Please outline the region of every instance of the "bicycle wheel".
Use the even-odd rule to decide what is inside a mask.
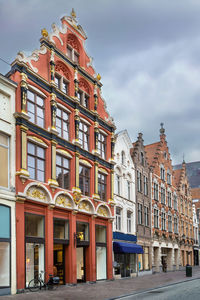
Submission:
[[[40,288],[41,290],[41,284],[40,280],[36,279],[32,279],[29,283],[28,288],[31,292],[35,292],[39,290]]]

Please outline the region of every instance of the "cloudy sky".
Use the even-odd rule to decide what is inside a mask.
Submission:
[[[153,143],[159,139],[160,122],[164,122],[168,144],[174,164],[182,162],[184,152],[186,162],[200,160],[200,0],[192,0],[83,0],[0,0],[0,57],[9,63],[13,61],[18,51],[24,51],[28,53],[39,47],[40,30],[45,27],[50,32],[53,21],[60,26],[60,18],[64,15],[70,15],[71,7],[75,9],[78,21],[86,32],[88,37],[86,44],[87,51],[94,59],[94,65],[97,72],[101,74],[103,86],[102,91],[110,113],[114,118],[118,131],[127,129],[132,141],[137,138],[138,132],[142,132],[145,144]],[[4,74],[9,70],[9,66],[0,61],[0,73]]]

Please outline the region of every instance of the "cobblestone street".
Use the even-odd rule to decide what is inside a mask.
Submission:
[[[134,278],[126,279],[122,279],[111,281],[102,281],[95,284],[79,284],[76,286],[61,286],[55,291],[44,291],[33,293],[27,292],[27,293],[10,296],[2,296],[0,299],[2,300],[33,299],[55,299],[53,300],[60,299],[72,300],[87,299],[112,299],[123,295],[127,295],[136,292],[151,289],[157,287],[165,286],[171,284],[195,279],[200,278],[200,266],[196,267],[193,267],[193,274],[192,278],[185,275],[185,270],[181,271],[172,272],[149,275]]]

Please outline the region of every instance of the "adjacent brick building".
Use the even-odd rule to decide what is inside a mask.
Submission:
[[[142,254],[138,254],[138,274],[140,275],[147,274],[152,272],[152,247],[151,224],[151,180],[150,169],[148,164],[144,145],[144,141],[142,137],[142,133],[139,133],[137,141],[133,144],[133,148],[131,149],[131,153],[135,168],[136,188],[135,187],[136,197],[136,223],[137,239],[137,243],[142,246],[144,253]]]
[[[101,279],[109,279],[113,278],[112,253],[112,222],[114,214],[113,197],[113,177],[114,133],[115,127],[111,118],[106,110],[104,100],[101,95],[101,88],[100,75],[96,74],[92,65],[92,60],[87,54],[84,47],[86,35],[82,28],[77,22],[75,13],[73,10],[70,17],[65,16],[61,20],[61,28],[54,24],[52,26],[53,30],[50,34],[43,28],[40,42],[42,46],[27,57],[24,53],[19,52],[8,76],[18,84],[16,95],[16,183],[16,194],[17,198],[16,209],[17,289],[24,289],[32,278],[37,277],[41,271],[46,271],[46,278],[56,269],[62,283],[77,283],[77,281],[89,281],[94,282]]]
[[[178,201],[173,174],[172,163],[166,139],[165,130],[162,123],[161,125],[160,134],[160,141],[146,146],[145,147],[146,154],[148,163],[151,169],[152,176],[151,181],[152,211],[152,234],[153,242],[152,259],[153,271],[160,272],[158,271],[174,270],[179,268],[179,238],[178,219],[179,215],[178,210]]]
[[[177,190],[179,201],[179,223],[180,245],[180,260],[181,266],[186,266],[186,264],[194,265],[193,250],[194,239],[193,228],[193,216],[192,197],[186,171],[186,165],[184,161],[181,168],[174,171],[174,180]]]

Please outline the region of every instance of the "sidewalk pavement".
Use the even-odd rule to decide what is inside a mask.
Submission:
[[[53,300],[61,299],[66,300],[83,300],[85,299],[90,300],[98,299],[96,300],[111,299],[124,295],[126,295],[154,288],[196,279],[200,279],[200,266],[195,266],[197,267],[193,267],[193,272],[192,277],[186,277],[185,270],[172,272],[152,274],[153,275],[146,275],[134,278],[119,279],[111,281],[100,281],[96,283],[92,284],[88,283],[77,284],[76,286],[71,286],[67,285],[63,286],[59,286],[56,291],[47,291],[43,290],[39,292],[34,293],[28,292],[23,294],[19,294],[11,296],[4,296],[0,297],[0,300],[6,300],[10,299],[14,300],[21,299],[19,300],[28,299],[35,299],[40,300],[44,299]]]

